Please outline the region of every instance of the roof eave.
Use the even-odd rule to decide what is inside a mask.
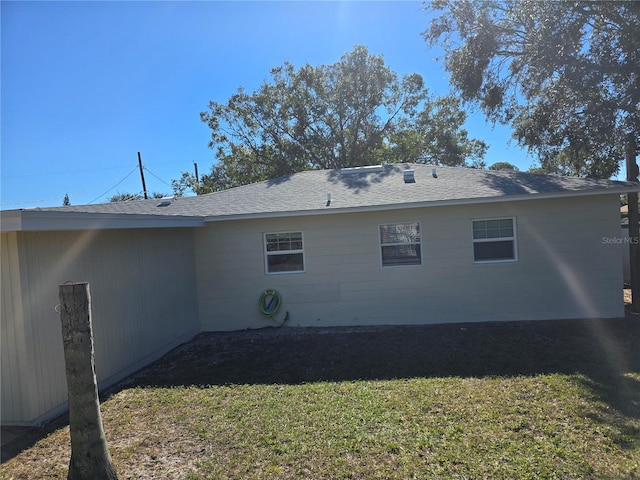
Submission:
[[[13,210],[7,211],[0,212],[0,232],[20,231],[22,228],[22,216],[20,210]]]
[[[114,229],[153,228],[177,228],[200,227],[204,225],[202,217],[160,215],[128,214],[81,213],[75,212],[52,212],[33,210],[16,210],[8,212],[3,212],[0,224],[0,232],[25,231],[56,231],[79,230]]]
[[[604,195],[622,195],[634,191],[640,191],[640,183],[637,188],[630,189],[626,186],[603,189],[546,193],[530,193],[514,195],[453,199],[392,204],[370,205],[344,208],[333,206],[317,209],[251,213],[247,214],[213,215],[204,218],[204,223],[232,220],[243,220],[323,215],[334,214],[363,213],[377,211],[384,211],[419,208],[427,208],[462,205],[497,203],[502,203],[516,201],[537,200],[574,197]]]

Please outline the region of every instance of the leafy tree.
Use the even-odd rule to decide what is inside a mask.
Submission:
[[[462,165],[480,160],[487,147],[483,142],[469,138],[462,126],[467,116],[455,97],[435,98],[430,95],[420,75],[412,74],[400,78],[386,66],[381,56],[371,55],[365,47],[357,46],[335,64],[315,66],[307,65],[297,69],[289,62],[270,70],[270,78],[251,94],[241,88],[224,103],[210,102],[208,110],[201,113],[201,118],[211,129],[210,147],[215,150],[217,161],[210,173],[198,179],[185,171],[173,184],[174,192],[179,195],[188,189],[203,193],[286,175],[309,169],[326,169],[402,161],[420,161],[451,165]]]
[[[488,167],[489,170],[509,170],[518,171],[519,169],[514,165],[508,162],[507,162],[501,161],[503,162],[497,162]]]
[[[63,206],[67,206],[71,205],[70,200],[68,194],[65,194],[63,201]]]
[[[528,173],[539,174],[549,174],[549,172],[539,166],[531,166],[527,171]]]
[[[118,193],[109,198],[109,202],[124,202],[143,199],[143,196],[141,194],[137,193],[134,194],[130,193]]]
[[[451,84],[464,101],[476,102],[490,120],[512,125],[516,140],[538,156],[542,171],[591,177],[608,178],[619,171],[619,162],[625,158],[625,135],[640,136],[640,69],[640,34],[640,1],[609,1],[469,0],[431,0],[426,7],[437,14],[423,35],[430,44],[443,46],[445,53],[445,68],[450,74]]]
[[[125,202],[129,201],[140,200],[144,198],[142,194],[138,193],[118,193],[109,198],[109,202]],[[159,192],[154,192],[151,194],[151,198],[163,198],[169,195]]]
[[[466,113],[462,107],[458,98],[451,96],[432,99],[428,98],[424,101],[422,109],[416,116],[408,121],[401,121],[397,129],[389,135],[389,146],[382,151],[382,157],[385,162],[392,163],[399,161],[413,161],[438,165],[484,167],[483,158],[488,147],[483,141],[467,138],[468,132],[462,127],[466,119]]]

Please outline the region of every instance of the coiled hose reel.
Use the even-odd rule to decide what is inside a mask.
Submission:
[[[282,302],[282,298],[279,292],[274,289],[267,289],[260,295],[258,303],[259,310],[262,315],[270,318],[275,321],[274,317],[280,309]],[[289,312],[286,312],[285,317],[281,323],[277,326],[282,326],[288,320]]]

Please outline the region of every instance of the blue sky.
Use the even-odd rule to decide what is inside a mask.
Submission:
[[[66,192],[72,204],[100,203],[117,193],[142,191],[136,153],[141,151],[148,191],[171,193],[170,181],[197,163],[201,174],[207,172],[215,160],[213,151],[207,147],[210,131],[198,117],[211,100],[223,102],[242,85],[250,93],[268,78],[269,69],[288,61],[296,66],[334,63],[357,44],[366,45],[372,54],[382,54],[387,65],[398,74],[421,73],[433,94],[444,94],[448,92],[447,76],[436,57],[442,52],[431,50],[420,35],[430,21],[420,1],[376,2],[1,2],[1,209],[61,205]],[[480,114],[470,114],[467,128],[472,136],[484,140],[491,146],[485,158],[488,164],[507,160],[525,170],[534,162],[515,142],[509,143],[510,130],[486,124]]]

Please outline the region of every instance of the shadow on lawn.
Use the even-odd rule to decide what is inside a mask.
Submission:
[[[615,424],[621,436],[618,443],[633,448],[637,447],[640,431],[624,419],[640,419],[640,381],[627,374],[640,374],[640,316],[625,319],[605,320],[516,322],[363,328],[306,329],[295,328],[267,329],[227,333],[203,333],[109,391],[107,395],[131,387],[198,386],[240,384],[297,384],[310,382],[443,377],[494,377],[545,374],[582,374],[578,378],[607,406],[598,415],[598,422]],[[67,417],[62,417],[41,429],[33,432],[11,445],[3,446],[2,458],[4,462],[56,429],[66,425]]]
[[[640,382],[625,374],[640,373],[640,317],[612,320],[550,321],[333,329],[268,329],[229,333],[203,333],[130,379],[127,385],[150,386],[252,384],[293,384],[322,381],[339,381],[433,377],[474,377],[532,375],[548,373],[582,374],[594,394],[621,413],[632,418],[640,418]]]

